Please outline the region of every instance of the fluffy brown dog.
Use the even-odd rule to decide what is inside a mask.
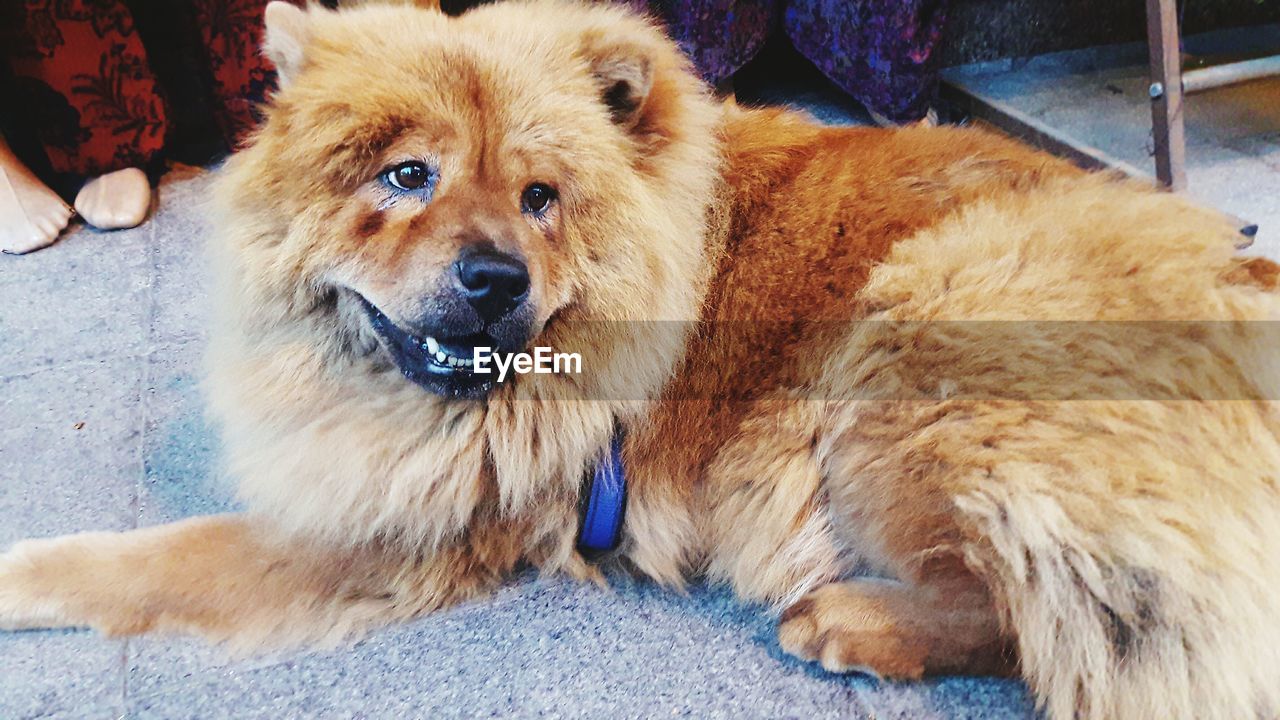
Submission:
[[[372,5],[335,13],[274,3],[268,10],[268,49],[284,82],[255,141],[229,162],[220,179],[221,314],[212,343],[210,398],[249,514],[203,518],[132,532],[29,541],[0,556],[0,623],[10,627],[89,625],[113,634],[175,629],[241,645],[333,641],[488,592],[521,563],[598,580],[600,573],[574,550],[581,480],[621,428],[630,495],[620,554],[634,570],[670,586],[701,575],[780,608],[782,647],[834,671],[864,669],[899,679],[939,672],[1021,672],[1054,718],[1275,718],[1280,711],[1280,447],[1273,348],[1242,327],[1169,322],[1274,319],[1273,266],[1234,258],[1231,227],[1178,199],[1094,175],[977,131],[826,129],[797,114],[714,104],[673,45],[648,23],[614,9],[535,1],[485,7],[455,19],[421,9]],[[535,345],[582,353],[582,374],[523,375],[498,384],[466,364],[481,344],[509,352]]]

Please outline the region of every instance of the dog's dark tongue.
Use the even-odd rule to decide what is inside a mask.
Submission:
[[[496,341],[488,335],[483,333],[477,333],[455,338],[441,339],[438,343],[439,347],[449,354],[458,357],[472,358],[476,348],[481,347],[493,349]]]

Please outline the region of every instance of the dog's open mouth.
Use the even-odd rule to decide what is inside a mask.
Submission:
[[[414,334],[397,325],[375,306],[361,296],[360,300],[374,329],[378,333],[396,365],[407,378],[433,392],[453,397],[481,397],[493,387],[492,375],[478,375],[472,371],[476,347],[492,348],[496,344],[493,338],[483,332],[449,338],[439,338]]]

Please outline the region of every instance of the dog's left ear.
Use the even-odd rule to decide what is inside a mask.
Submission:
[[[585,38],[583,51],[590,65],[592,74],[598,86],[601,98],[608,109],[615,123],[628,130],[634,129],[642,116],[653,87],[655,58],[652,49],[647,47],[641,42],[633,42],[626,39],[600,35]]]
[[[276,66],[279,85],[283,88],[290,84],[302,67],[304,59],[304,50],[310,39],[311,33],[311,24],[308,11],[283,0],[274,0],[266,6],[264,16],[265,29],[264,52],[269,60]]]

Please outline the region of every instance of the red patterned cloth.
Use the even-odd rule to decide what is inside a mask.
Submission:
[[[259,120],[257,108],[275,86],[275,70],[259,51],[262,44],[264,10],[268,0],[195,0],[196,16],[214,80],[215,106],[219,110],[217,119],[229,147],[237,148],[249,130],[256,126]]]
[[[167,128],[165,108],[129,11],[116,0],[18,0],[17,15],[13,37],[4,37],[14,78],[15,105],[31,117],[52,168],[57,172],[93,176],[130,166],[144,166],[162,149]]]
[[[0,0],[0,48],[4,48],[13,74],[12,96],[0,99],[31,120],[53,171],[87,178],[127,167],[146,167],[161,154],[169,126],[163,92],[152,71],[129,10],[122,0]],[[213,82],[213,112],[229,147],[236,147],[257,122],[256,108],[275,85],[275,71],[260,53],[266,0],[191,0],[201,36],[190,41],[202,43]]]

